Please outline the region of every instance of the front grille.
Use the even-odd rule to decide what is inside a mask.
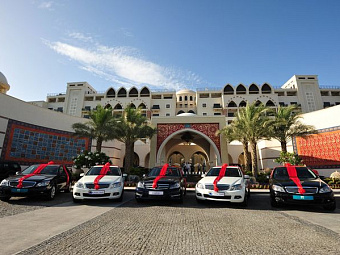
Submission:
[[[27,188],[34,187],[36,183],[37,182],[32,181],[24,181],[22,182],[22,186],[23,188]],[[18,183],[18,181],[10,181],[9,186],[12,187],[17,187]]]
[[[221,190],[229,190],[230,185],[226,184],[217,184],[218,189]],[[212,190],[214,190],[214,185],[212,184],[206,184],[205,187],[205,189]]]
[[[205,194],[204,193],[204,197],[208,198],[221,199],[231,199],[231,196],[216,196]]]
[[[86,197],[106,197],[110,196],[110,193],[98,194],[92,194],[84,193],[83,196]]]
[[[94,189],[95,185],[92,183],[87,183],[85,184],[86,188],[93,189]],[[102,183],[103,184],[99,183],[98,186],[99,184],[99,188],[108,188],[110,184],[104,183],[106,184]]]
[[[166,184],[158,183],[156,189],[157,190],[162,190],[169,189],[169,184]],[[151,187],[154,185],[153,184],[152,182],[150,183],[145,183],[145,188],[148,189],[155,189]]]
[[[288,193],[296,194],[300,194],[298,188],[299,187],[293,186],[286,186],[285,188]],[[303,194],[316,194],[318,192],[318,188],[316,187],[303,187],[303,189],[307,192]]]

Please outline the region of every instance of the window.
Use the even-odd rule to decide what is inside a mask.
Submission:
[[[330,102],[324,102],[324,108],[329,107],[331,106]]]
[[[186,102],[188,99],[188,97],[186,95],[184,99]]]
[[[206,114],[204,111],[203,116],[207,116],[207,112]]]
[[[221,115],[221,113],[217,112],[215,112],[214,115],[216,116],[217,115]]]
[[[151,116],[159,116],[159,114],[154,114]]]
[[[206,108],[206,103],[203,103],[202,106],[204,108]]]
[[[297,105],[297,102],[290,102],[291,105]]]
[[[170,104],[166,104],[166,108],[170,108]]]
[[[190,96],[190,101],[193,101],[193,96]]]
[[[160,109],[160,106],[158,105],[154,105],[153,104],[152,109]]]
[[[59,112],[63,112],[63,107],[58,107],[57,110]]]
[[[91,106],[86,106],[83,108],[87,111],[90,111],[91,110]]]
[[[203,93],[198,95],[200,96],[198,97],[203,98],[209,98],[209,94],[207,93]]]
[[[170,116],[170,113],[166,113],[166,116]]]
[[[279,104],[281,107],[285,106],[285,103],[283,102],[279,102]]]
[[[174,97],[171,95],[165,95],[164,94],[163,99],[172,99]]]
[[[314,97],[313,92],[306,92],[306,98],[308,110],[309,112],[314,111],[316,110],[315,101]]]
[[[213,104],[213,108],[216,108],[214,109],[218,108],[222,108],[220,104]]]

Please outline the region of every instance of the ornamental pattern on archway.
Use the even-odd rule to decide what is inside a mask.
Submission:
[[[157,151],[158,151],[161,145],[167,137],[176,132],[183,129],[192,129],[200,132],[204,134],[210,138],[213,141],[217,148],[219,152],[221,152],[220,147],[220,136],[215,136],[216,133],[219,129],[219,124],[217,123],[196,123],[190,124],[174,123],[172,124],[157,124]]]

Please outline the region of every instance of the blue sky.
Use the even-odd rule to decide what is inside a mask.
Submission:
[[[340,85],[340,1],[296,0],[260,0],[256,1],[228,0],[149,0],[123,1],[105,0],[59,0],[1,0],[0,5],[0,29],[1,35],[0,46],[0,70],[7,78],[11,88],[8,94],[23,100],[45,100],[48,93],[66,92],[66,82],[87,81],[98,91],[105,91],[111,86],[115,88],[147,85],[153,89],[214,88],[221,88],[228,83],[235,85],[241,83],[248,85],[253,82],[260,84],[267,82],[274,86],[280,86],[295,74],[319,74],[319,85]]]

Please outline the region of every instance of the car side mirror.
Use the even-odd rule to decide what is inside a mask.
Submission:
[[[83,177],[85,174],[84,173],[80,173],[80,177]]]
[[[146,174],[143,174],[143,177],[146,177]]]
[[[202,179],[203,178],[207,176],[205,174],[201,174]]]
[[[14,174],[19,175],[22,173],[19,171],[18,171]]]
[[[250,176],[248,175],[244,175],[244,179],[250,179]]]
[[[124,179],[125,178],[128,176],[125,172],[123,175]]]

